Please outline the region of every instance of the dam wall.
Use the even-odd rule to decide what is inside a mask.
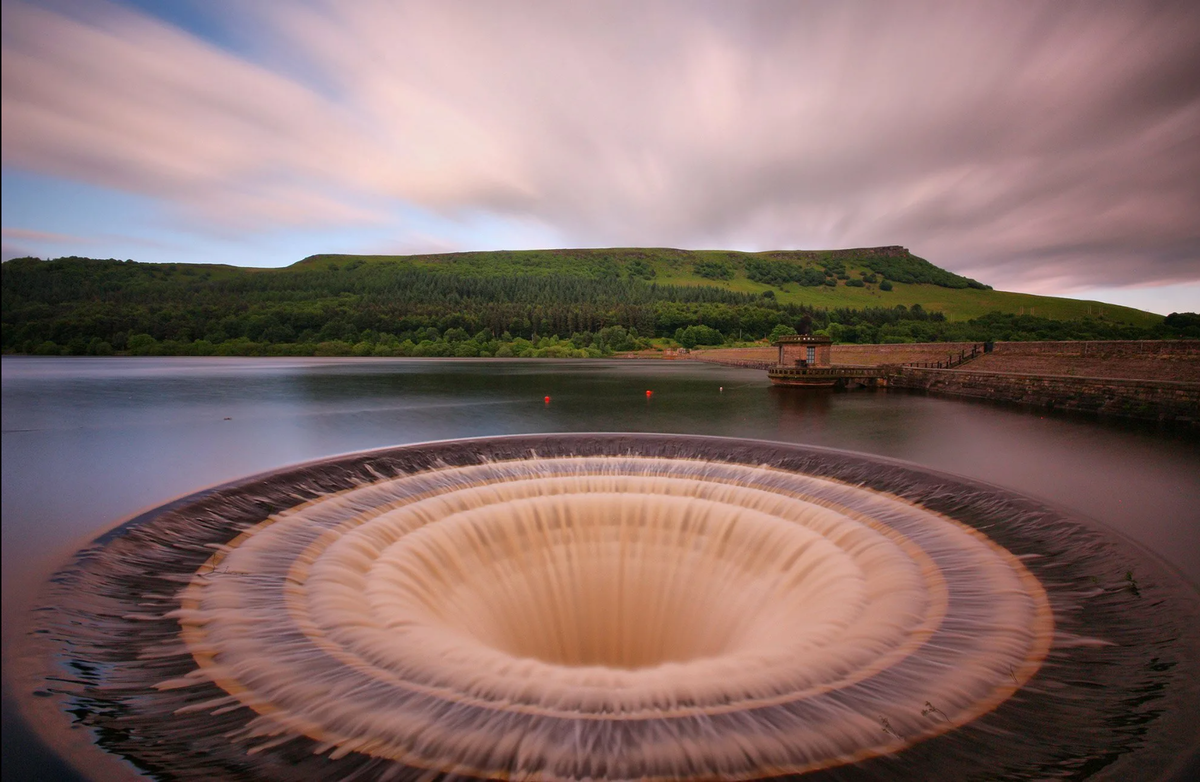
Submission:
[[[1108,341],[1014,341],[994,343],[993,353],[1012,355],[1049,355],[1109,357],[1113,358],[1147,356],[1179,356],[1200,357],[1200,340],[1112,340]]]
[[[1000,372],[981,372],[968,369],[939,369],[896,367],[887,376],[887,386],[894,388],[918,389],[936,393],[1022,404],[1049,409],[1068,410],[1152,420],[1175,421],[1200,426],[1200,383],[1050,375],[1036,375]],[[997,349],[1003,344],[1043,345],[1057,343],[998,343]],[[1112,343],[1126,347],[1132,343]]]
[[[1174,421],[1200,428],[1200,340],[1116,340],[1108,341],[1067,341],[995,342],[991,351],[979,354],[953,369],[903,365],[944,361],[981,343],[916,343],[869,345],[833,345],[832,352],[834,367],[876,366],[883,372],[877,385],[898,388],[917,389],[946,395],[1149,420]],[[692,352],[686,358],[732,366],[770,370],[775,364],[769,348],[747,348]]]

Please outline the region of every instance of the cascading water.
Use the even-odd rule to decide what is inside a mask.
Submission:
[[[48,665],[40,691],[93,729],[99,746],[155,776],[317,778],[454,776],[545,779],[746,779],[805,773],[842,778],[1038,778],[1138,771],[1165,774],[1196,734],[1196,592],[1114,536],[1010,493],[887,461],[818,449],[734,440],[646,435],[546,435],[430,444],[341,457],[215,489],[141,516],[99,540],[60,574],[33,636]]]

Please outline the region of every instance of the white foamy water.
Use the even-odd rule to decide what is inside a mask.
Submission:
[[[213,682],[230,697],[188,709],[217,711],[244,704],[259,715],[247,728],[263,747],[305,735],[334,757],[354,752],[447,773],[544,779],[754,777],[820,768],[891,752],[963,724],[998,706],[1037,671],[1054,637],[1053,621],[1044,589],[1015,556],[959,522],[886,495],[834,481],[763,467],[685,459],[602,456],[531,459],[431,470],[328,495],[271,517],[224,545],[193,576],[176,611],[196,672],[159,684],[165,690]]]

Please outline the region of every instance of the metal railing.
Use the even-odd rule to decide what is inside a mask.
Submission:
[[[946,361],[926,362],[907,362],[902,364],[902,366],[917,368],[929,368],[948,369],[957,367],[976,358],[984,353],[983,345],[972,345],[971,351],[960,350],[957,356],[952,353],[948,353]]]

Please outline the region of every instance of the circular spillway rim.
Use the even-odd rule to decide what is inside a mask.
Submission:
[[[1053,623],[1049,602],[1040,583],[1013,554],[974,528],[939,513],[932,512],[895,494],[868,489],[873,493],[918,509],[982,542],[1017,574],[1035,603],[1033,636],[1036,640],[1019,666],[1012,670],[1012,681],[998,684],[989,696],[973,702],[970,708],[957,712],[954,719],[934,724],[929,730],[886,744],[879,743],[849,755],[829,756],[817,762],[772,768],[769,775],[809,771],[884,754],[956,728],[981,716],[1005,701],[1036,673],[1050,648]],[[735,701],[723,707],[693,707],[666,714],[662,712],[621,714],[620,719],[651,719],[701,713],[734,712],[793,701],[845,685],[841,682],[776,697]],[[205,574],[216,571],[228,554],[263,528],[273,525],[281,517],[273,516],[232,539],[198,569],[185,595],[185,609],[192,610],[199,606],[195,592],[207,586]],[[426,757],[405,753],[389,753],[382,756],[419,767],[480,777],[496,777],[498,770],[430,764]],[[214,682],[258,713],[269,716],[276,712],[271,704],[258,702],[237,681],[216,676]],[[332,735],[321,724],[291,722],[292,726],[320,742],[339,743],[347,738]],[[190,649],[206,649],[203,624],[180,621]],[[830,502],[817,502],[875,528],[884,526],[845,506]],[[288,585],[301,586],[306,576],[305,567],[295,566],[289,572]],[[285,510],[285,514],[358,489],[349,488]],[[562,716],[560,711],[526,706],[505,708],[529,713]],[[310,551],[323,548],[329,542],[322,536],[297,561],[306,563],[315,557]],[[925,634],[905,646],[902,656],[912,654],[929,636]],[[204,668],[217,667],[205,652],[193,653],[198,664]],[[789,474],[794,471],[727,461],[722,463]],[[856,681],[879,672],[885,666],[866,668],[849,679]],[[456,693],[408,684],[410,688],[444,697]],[[606,720],[616,718],[606,714],[573,714],[574,719]],[[674,457],[671,461],[701,464],[722,460]],[[862,486],[824,477],[822,481],[861,491]],[[753,778],[763,776],[764,768],[742,775],[724,775],[728,778]],[[487,461],[491,466],[523,461],[523,459]],[[415,502],[426,495],[414,495],[406,501]],[[538,478],[552,477],[555,473],[538,473]],[[477,704],[488,709],[492,705],[480,700]],[[814,498],[790,495],[813,503]],[[337,654],[336,647],[325,650]],[[546,774],[542,779],[558,779]],[[895,663],[888,655],[887,664]],[[775,490],[786,496],[789,492]]]
[[[860,486],[861,468],[887,468],[888,475],[861,484],[893,482],[904,487],[899,496],[906,501],[946,506],[939,496],[940,489],[984,490],[986,501],[999,503],[1015,512],[1031,511],[1050,525],[1064,524],[1129,547],[1125,561],[1168,589],[1173,583],[1187,587],[1171,599],[1175,617],[1200,617],[1199,589],[1175,568],[1126,535],[1069,509],[987,482],[891,458],[830,448],[765,440],[713,436],[640,433],[559,433],[508,435],[434,441],[350,452],[265,471],[196,491],[117,521],[67,560],[58,572],[68,579],[86,566],[87,552],[168,514],[225,492],[245,500],[252,488],[271,498],[283,496],[279,479],[312,480],[314,468],[327,468],[338,474],[332,479],[347,484],[371,479],[372,463],[385,463],[389,455],[397,457],[383,469],[412,468],[412,458],[405,467],[403,455],[430,448],[459,465],[480,463],[470,457],[471,446],[489,442],[515,453],[534,454],[540,447],[566,453],[589,438],[605,445],[592,453],[611,453],[624,442],[630,450],[664,448],[677,454],[690,448],[762,452],[765,462],[829,460],[808,473],[828,478],[838,474],[851,484]],[[18,698],[18,705],[53,745],[65,750],[64,757],[93,773],[104,770],[109,777],[125,777],[130,768],[115,755],[85,741],[86,760],[71,755],[80,750],[80,732],[67,732],[61,704],[71,691],[60,690],[51,698]],[[1196,722],[1186,719],[1196,705],[1195,683],[1176,692],[1171,702],[1186,705],[1184,716],[1169,711],[1156,730],[1156,748],[1190,743],[1197,735]],[[53,655],[59,652],[51,637],[32,637],[26,655],[14,655],[12,670],[29,672],[28,680],[54,678],[59,672]],[[1189,759],[1175,754],[1173,759],[1136,753],[1122,756],[1120,767],[1140,768],[1148,773],[1178,771]],[[1184,649],[1194,649],[1199,623],[1185,624]],[[47,582],[42,595],[64,595],[63,587]],[[37,647],[47,652],[39,656],[28,654]],[[735,455],[730,462],[752,464]],[[846,756],[846,763],[863,758]]]

